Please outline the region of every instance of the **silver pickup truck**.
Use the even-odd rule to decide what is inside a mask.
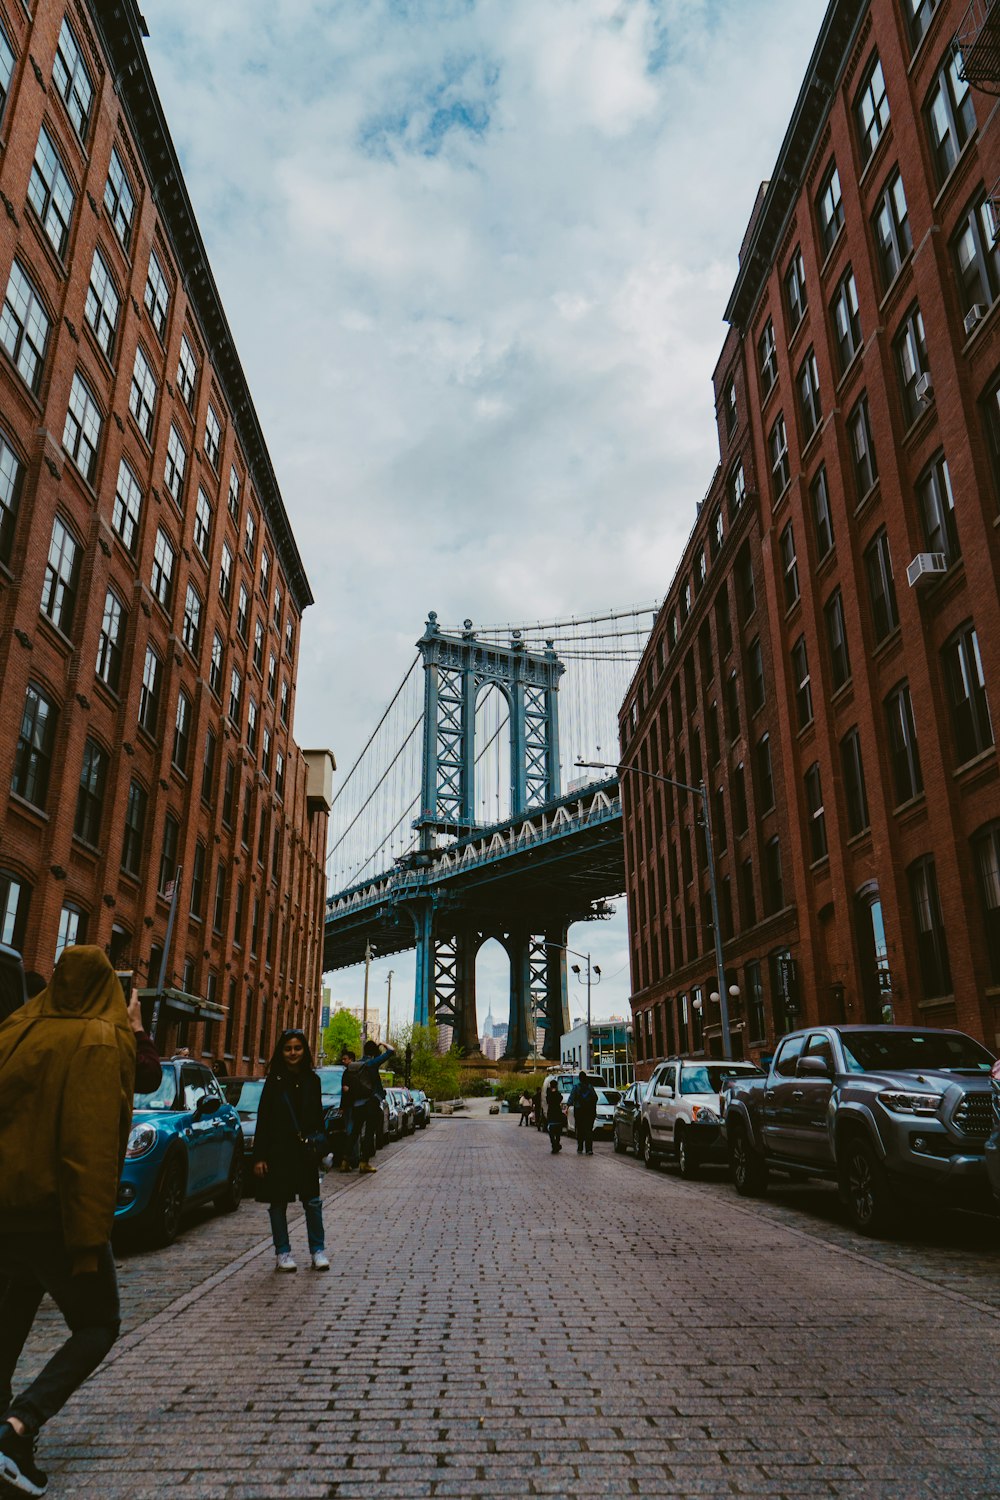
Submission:
[[[727,1081],[724,1091],[726,1132],[732,1177],[738,1192],[745,1196],[764,1194],[771,1171],[836,1179],[854,1225],[861,1233],[880,1234],[890,1227],[896,1200],[903,1195],[968,1207],[988,1207],[990,1198],[984,1163],[985,1143],[991,1129],[991,1052],[960,1031],[886,1026],[842,1025],[809,1028],[786,1035],[778,1045],[766,1078]]]

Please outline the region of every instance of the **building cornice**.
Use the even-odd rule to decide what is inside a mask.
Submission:
[[[300,612],[315,601],[292,530],[247,381],[227,319],[148,62],[142,38],[149,33],[134,0],[86,0],[100,35],[118,96],[142,158],[152,194],[175,255],[187,296],[199,321],[215,374],[230,408],[239,442],[246,456],[254,486],[264,508],[294,603]]]

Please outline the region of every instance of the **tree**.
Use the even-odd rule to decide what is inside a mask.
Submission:
[[[328,1061],[339,1062],[342,1050],[347,1047],[359,1057],[361,1052],[361,1027],[356,1017],[347,1010],[342,1008],[332,1015],[328,1025],[322,1034],[322,1046],[324,1055]]]
[[[454,1099],[460,1095],[461,1053],[454,1046],[444,1053],[440,1052],[437,1026],[411,1025],[394,1030],[393,1041],[397,1054],[396,1069],[401,1073],[407,1044],[412,1048],[411,1067],[412,1087],[422,1089],[432,1100]]]

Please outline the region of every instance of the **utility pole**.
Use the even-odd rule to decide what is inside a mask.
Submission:
[[[385,1045],[389,1045],[389,1030],[391,1015],[391,988],[394,971],[390,969],[386,978],[387,990],[387,1010],[386,1027],[384,1041]]]
[[[372,956],[370,941],[366,939],[365,958],[365,964],[362,1029],[362,1038],[363,1044],[368,1038],[368,1008],[370,968]]]

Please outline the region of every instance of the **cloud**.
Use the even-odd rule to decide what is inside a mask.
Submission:
[[[405,670],[429,607],[445,620],[538,618],[651,600],[664,592],[717,459],[710,377],[724,336],[720,320],[759,180],[769,175],[825,5],[823,0],[778,7],[763,0],[281,0],[146,0],[150,59],[317,601],[303,623],[295,731],[301,744],[330,744],[346,769]],[[622,921],[579,931],[576,946],[594,944],[608,973],[623,967],[627,948]],[[628,968],[606,990],[608,1009],[624,1006]]]

